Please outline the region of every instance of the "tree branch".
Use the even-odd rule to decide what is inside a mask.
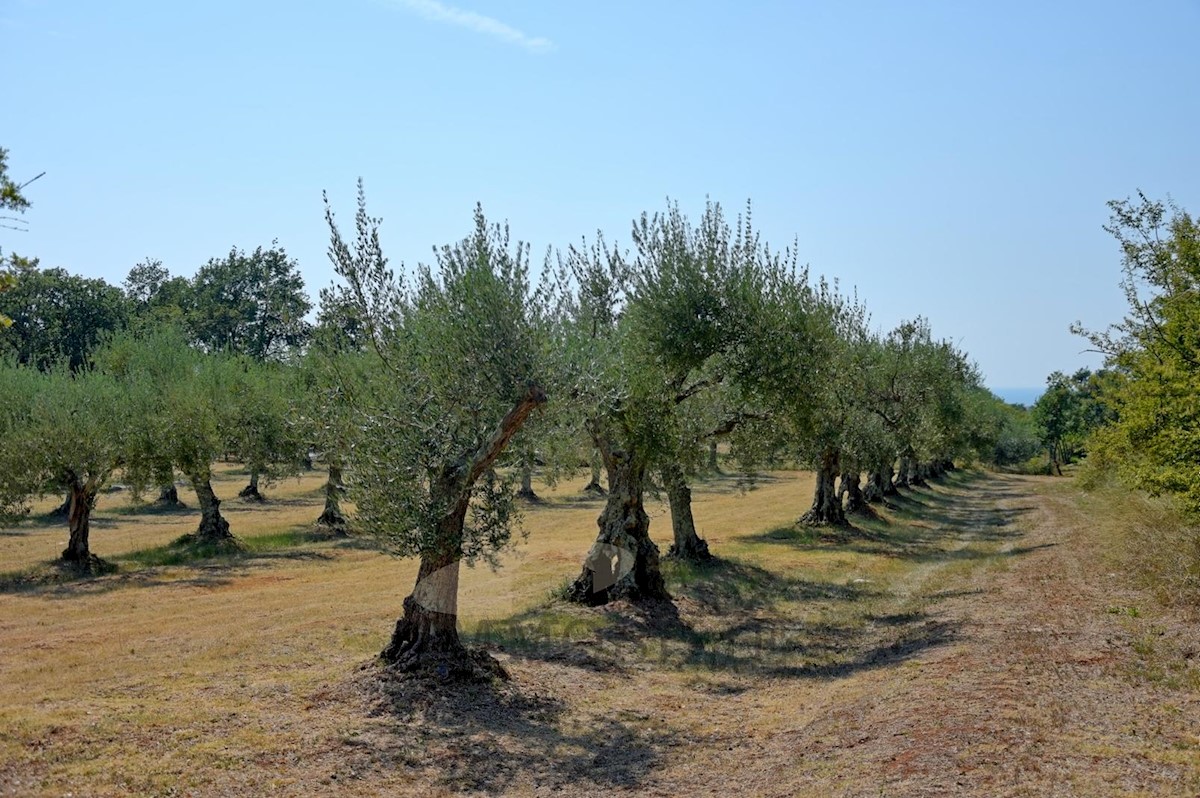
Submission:
[[[739,413],[728,418],[721,424],[712,430],[701,436],[701,440],[706,440],[719,437],[730,434],[744,422],[756,420],[766,420],[770,417],[765,414],[751,413]]]
[[[463,488],[470,488],[497,460],[511,439],[521,428],[532,411],[547,401],[545,391],[537,384],[530,384],[521,398],[506,414],[490,437],[476,453],[466,473]]]
[[[675,404],[680,404],[696,394],[709,387],[714,387],[723,383],[724,375],[700,380],[677,394],[674,400]]]

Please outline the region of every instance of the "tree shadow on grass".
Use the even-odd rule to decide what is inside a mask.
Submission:
[[[838,550],[925,562],[975,559],[996,556],[995,545],[1015,541],[1024,534],[1015,521],[1035,508],[1029,506],[1000,506],[1000,501],[1018,498],[1023,494],[1003,482],[969,476],[960,479],[961,489],[934,486],[903,489],[899,495],[887,497],[888,516],[852,516],[848,525],[835,527],[808,527],[794,525],[738,537],[741,541],[763,544],[783,544],[807,550]],[[1010,555],[1024,553],[1023,549],[1011,548],[1002,554]]]
[[[327,561],[336,558],[332,553],[303,547],[318,539],[301,529],[288,532],[239,540],[231,544],[197,544],[187,535],[169,544],[112,556],[108,562],[110,569],[89,573],[68,567],[57,560],[16,571],[0,573],[0,593],[57,598],[75,598],[134,587],[187,586],[200,587],[217,587],[228,584],[237,577],[282,560],[312,560]],[[180,576],[177,568],[187,568],[191,573]]]
[[[342,738],[343,751],[337,756],[342,768],[360,776],[364,771],[402,768],[431,776],[442,789],[491,795],[516,787],[557,793],[566,789],[573,794],[602,794],[608,790],[638,788],[661,762],[663,749],[682,744],[675,732],[641,712],[579,710],[544,689],[532,690],[501,681],[462,684],[399,676],[374,664],[355,680],[354,689],[367,698],[367,728]]]
[[[957,626],[930,618],[923,610],[875,616],[870,608],[896,598],[867,584],[839,584],[798,579],[737,561],[717,560],[670,576],[675,601],[618,602],[597,609],[554,603],[481,626],[473,639],[517,658],[570,665],[592,671],[624,673],[649,667],[670,671],[686,670],[728,677],[823,678],[844,676],[863,669],[885,666],[954,639]]]

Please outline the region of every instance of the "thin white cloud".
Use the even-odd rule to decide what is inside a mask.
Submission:
[[[531,36],[520,30],[493,18],[471,11],[444,4],[438,0],[387,0],[391,5],[408,10],[428,20],[462,27],[520,47],[534,53],[543,53],[555,49],[554,43],[549,39]]]

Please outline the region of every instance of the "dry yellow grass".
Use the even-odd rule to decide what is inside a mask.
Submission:
[[[415,562],[330,542],[291,547],[243,559],[144,569],[122,561],[122,554],[164,545],[195,528],[196,513],[132,514],[123,493],[105,494],[93,518],[92,551],[123,565],[121,573],[99,579],[0,594],[0,774],[22,773],[52,793],[75,788],[85,794],[108,794],[205,784],[225,767],[272,768],[317,746],[329,746],[329,729],[352,728],[358,717],[330,717],[311,723],[313,692],[340,682],[382,647],[415,576]],[[601,502],[572,497],[573,484],[554,490],[538,487],[548,502],[526,514],[528,539],[504,556],[500,569],[465,569],[459,607],[464,628],[517,614],[544,599],[550,588],[577,569],[593,539]],[[789,475],[746,495],[726,486],[696,497],[701,529],[718,546],[739,529],[757,529],[789,522],[811,487],[807,476]],[[305,526],[319,513],[321,473],[267,488],[265,505],[225,499],[222,509],[235,533],[247,541]],[[55,557],[66,539],[64,527],[34,519],[0,533],[0,572],[16,571]],[[234,497],[245,476],[223,467],[214,482],[219,496]],[[654,507],[655,533],[662,540],[664,507]],[[194,508],[194,495],[181,488],[181,499]],[[55,502],[46,500],[34,512],[47,512]]]
[[[305,526],[319,513],[320,473],[271,487],[265,506],[227,500],[222,509],[252,552],[242,557],[151,567],[129,554],[162,546],[195,527],[196,514],[142,515],[123,507],[124,494],[107,495],[98,509],[92,549],[123,566],[116,575],[62,584],[16,584],[0,590],[0,795],[324,795],[550,794],[708,794],[736,788],[741,794],[830,794],[877,794],[881,761],[855,758],[861,708],[886,695],[905,710],[887,710],[890,723],[915,710],[906,697],[926,694],[958,671],[927,667],[931,657],[957,663],[965,626],[956,614],[982,601],[974,592],[1009,567],[1029,524],[1013,481],[960,474],[946,485],[922,491],[848,535],[827,535],[791,526],[811,496],[811,475],[782,471],[745,494],[724,478],[697,486],[695,512],[701,532],[724,562],[712,568],[668,567],[675,607],[580,609],[547,601],[551,589],[576,573],[593,536],[601,502],[578,497],[579,482],[540,491],[546,501],[527,512],[528,539],[504,556],[500,569],[467,569],[461,586],[461,623],[468,636],[489,646],[514,676],[511,683],[452,691],[380,682],[371,662],[385,642],[415,575],[415,565],[359,546],[286,535]],[[29,522],[0,533],[0,572],[21,571],[57,554],[65,535],[60,527]],[[665,551],[670,527],[664,506],[651,505],[652,534]],[[234,496],[244,476],[222,468],[216,492]]]

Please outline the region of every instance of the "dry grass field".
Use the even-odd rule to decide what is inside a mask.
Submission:
[[[746,493],[727,477],[696,486],[697,526],[721,561],[706,567],[667,566],[673,604],[582,609],[556,602],[553,591],[575,572],[593,538],[601,501],[580,497],[576,483],[549,490],[525,515],[529,536],[492,569],[465,570],[459,611],[467,639],[488,648],[511,672],[511,681],[457,688],[382,678],[374,662],[412,585],[416,563],[381,554],[359,540],[319,540],[308,533],[320,507],[320,472],[267,488],[265,505],[228,499],[222,508],[247,551],[235,557],[179,562],[167,544],[196,526],[197,513],[141,513],[122,492],[103,495],[93,525],[92,551],[121,566],[116,574],[80,581],[55,581],[45,563],[63,547],[65,527],[36,517],[0,532],[0,795],[661,795],[1190,795],[1200,791],[1200,733],[1188,627],[1178,609],[1156,608],[1148,593],[1117,573],[1109,540],[1119,529],[1097,529],[1071,481],[957,472],[941,485],[913,491],[875,518],[844,532],[794,527],[812,492],[810,474],[775,472]],[[653,504],[651,532],[665,551],[670,527],[664,506]],[[234,497],[245,475],[224,467],[216,484],[218,496]]]

